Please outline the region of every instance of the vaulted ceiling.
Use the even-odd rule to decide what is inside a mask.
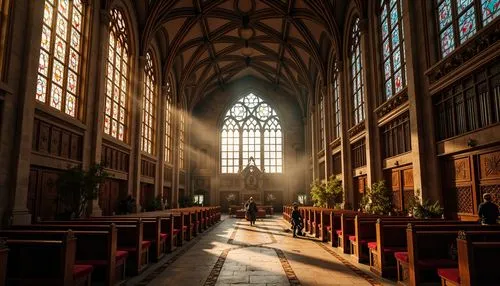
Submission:
[[[141,44],[147,45],[154,39],[162,43],[164,52],[162,56],[163,72],[171,72],[176,76],[177,90],[184,93],[190,105],[194,104],[205,95],[238,79],[249,76],[261,79],[297,97],[298,101],[304,101],[304,95],[313,90],[318,73],[325,77],[329,58],[333,48],[338,41],[338,28],[333,15],[336,1],[317,0],[153,0],[144,7],[148,12],[144,20],[144,26]]]

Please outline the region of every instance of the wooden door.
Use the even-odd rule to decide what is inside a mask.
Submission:
[[[401,211],[407,211],[409,203],[411,199],[414,195],[413,172],[412,166],[404,166],[406,167],[391,169],[386,172],[386,186],[393,191],[393,205],[396,210]]]
[[[59,172],[54,170],[32,167],[30,171],[29,183],[28,188],[27,207],[30,211],[32,215],[32,221],[36,221],[39,216],[42,219],[54,219],[57,215],[59,213],[63,211],[61,202],[59,202],[57,188],[57,181],[59,177]]]
[[[164,187],[163,190],[163,201],[165,204],[167,208],[172,208],[172,192],[170,187]]]
[[[363,176],[354,177],[354,185],[355,189],[354,200],[354,209],[356,209],[360,208],[360,203],[363,196],[365,192],[365,190],[367,186],[367,176],[365,175],[361,175]]]
[[[154,185],[145,183],[141,183],[140,198],[140,203],[143,209],[145,208],[154,200],[155,196],[154,189]]]
[[[120,200],[125,198],[125,195],[121,194],[121,189],[122,181],[110,179],[106,179],[106,180],[99,194],[99,204],[103,215],[112,215],[118,211],[118,207]]]

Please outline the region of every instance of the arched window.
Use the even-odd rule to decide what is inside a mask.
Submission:
[[[172,163],[172,88],[169,80],[166,85],[166,92],[165,115],[165,162],[170,163]]]
[[[333,99],[332,97],[333,123],[333,130],[332,135],[333,139],[336,139],[340,137],[341,129],[341,119],[340,98],[339,93],[338,72],[338,68],[336,64],[335,64],[333,77],[332,84],[332,91]]]
[[[146,153],[153,154],[154,152],[155,129],[156,119],[156,107],[157,89],[156,85],[155,72],[153,62],[150,51],[146,55],[146,59],[144,77],[144,94],[143,101],[141,137],[141,150]]]
[[[248,163],[250,158],[254,158],[256,166],[269,173],[281,173],[283,170],[283,148],[282,150],[283,138],[280,122],[276,112],[270,105],[251,93],[236,102],[226,113],[222,127],[221,134],[221,173],[237,173]]]
[[[68,1],[70,0],[45,0],[42,30],[42,35],[38,71],[36,94],[36,99],[40,102],[44,103],[73,117],[78,117],[78,105],[80,101],[79,91],[81,83],[81,69],[84,11],[84,7],[80,0]]]
[[[318,144],[319,150],[323,150],[325,147],[325,116],[324,97],[321,91],[319,102],[319,137],[318,135],[319,140]]]
[[[453,51],[457,47],[462,44],[476,33],[481,28],[489,23],[500,14],[500,0],[437,0],[436,5],[438,20],[438,27],[441,52],[442,57],[445,57]],[[476,10],[479,6],[481,11]]]
[[[179,132],[179,163],[180,169],[185,169],[185,118],[185,110],[181,109],[179,113],[179,124],[178,128]]]
[[[363,70],[361,60],[361,38],[359,22],[359,18],[356,18],[353,23],[353,24],[350,42],[350,54],[351,76],[352,107],[353,117],[353,125],[356,125],[360,123],[365,119],[364,108],[364,97]]]
[[[123,14],[117,9],[110,10],[110,27],[108,53],[106,75],[106,95],[104,125],[104,132],[109,135],[121,141],[127,141],[129,102],[128,88],[129,82],[129,58],[130,54],[128,43],[128,34]]]
[[[402,0],[381,0],[380,10],[381,9],[380,19],[382,46],[382,53],[384,76],[384,100],[387,100],[400,91],[406,86],[406,72],[403,29],[402,20]]]

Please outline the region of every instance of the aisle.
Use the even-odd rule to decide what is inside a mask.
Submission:
[[[204,234],[192,244],[180,249],[169,258],[160,262],[158,268],[149,271],[138,280],[130,281],[129,285],[218,285],[222,286],[231,285],[382,285],[376,278],[358,269],[356,265],[330,249],[326,246],[312,239],[294,239],[288,230],[288,226],[279,218],[259,220],[256,226],[252,227],[244,220],[227,218],[209,232]]]

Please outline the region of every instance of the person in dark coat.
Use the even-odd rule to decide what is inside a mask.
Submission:
[[[249,221],[250,219],[250,224],[253,226],[255,224],[257,212],[258,212],[257,206],[253,199],[253,197],[250,197],[249,201],[247,202],[246,207],[247,217]]]
[[[485,193],[484,195],[483,193],[483,198],[484,202],[479,205],[478,215],[479,215],[482,224],[484,225],[488,225],[497,224],[497,220],[499,215],[499,209],[497,205],[492,202],[492,198],[491,194],[487,193]]]
[[[303,220],[301,215],[298,209],[298,205],[296,204],[294,204],[292,213],[291,217],[291,221],[293,229],[293,237],[297,237],[297,233],[298,235],[302,235],[302,230],[303,226],[302,221]]]

